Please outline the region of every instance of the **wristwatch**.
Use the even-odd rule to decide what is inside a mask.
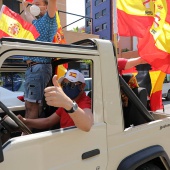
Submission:
[[[78,106],[76,102],[74,101],[73,100],[73,105],[71,109],[70,110],[66,110],[66,109],[64,110],[68,113],[72,113],[75,112],[78,108]]]

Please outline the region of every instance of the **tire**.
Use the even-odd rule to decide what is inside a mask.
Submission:
[[[148,163],[144,164],[134,170],[163,170],[161,169],[157,166],[151,163]]]
[[[167,93],[166,100],[169,101],[170,101],[170,88]]]

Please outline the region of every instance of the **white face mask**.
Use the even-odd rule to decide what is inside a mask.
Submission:
[[[30,12],[34,17],[35,15],[35,17],[40,15],[40,8],[36,5],[32,5],[30,8]]]

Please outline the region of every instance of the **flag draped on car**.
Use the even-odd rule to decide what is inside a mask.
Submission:
[[[5,37],[24,38],[22,39],[36,40],[34,39],[38,38],[39,34],[34,25],[31,24],[22,19],[22,17],[18,14],[13,11],[6,6],[4,4],[1,9],[0,18],[0,38]]]
[[[117,3],[118,28],[118,34],[122,36],[132,36],[143,37],[147,28],[152,25],[152,24],[154,20],[154,5],[153,1],[148,0],[142,1],[144,0],[138,0],[134,1],[130,0],[118,0]]]

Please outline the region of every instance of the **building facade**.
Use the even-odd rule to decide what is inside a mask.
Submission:
[[[112,1],[110,0],[85,0],[85,16],[88,17],[93,18],[91,19],[86,18],[85,29],[87,33],[91,33],[90,32],[92,26],[92,34],[94,34],[99,35],[101,39],[113,40],[112,39],[112,10],[111,5]]]
[[[86,18],[85,21],[85,29],[86,33],[90,33],[90,30],[92,30],[92,34],[99,35],[99,38],[114,41],[112,42],[117,41],[117,38],[115,38],[115,35],[113,27],[114,21],[114,11],[113,6],[115,5],[114,2],[116,1],[112,0],[84,0],[85,4],[85,16],[90,18]],[[119,38],[119,42],[115,42],[117,43],[118,55],[118,57],[131,58],[136,57],[138,56],[137,47],[137,39],[134,37],[126,37],[120,36]]]

